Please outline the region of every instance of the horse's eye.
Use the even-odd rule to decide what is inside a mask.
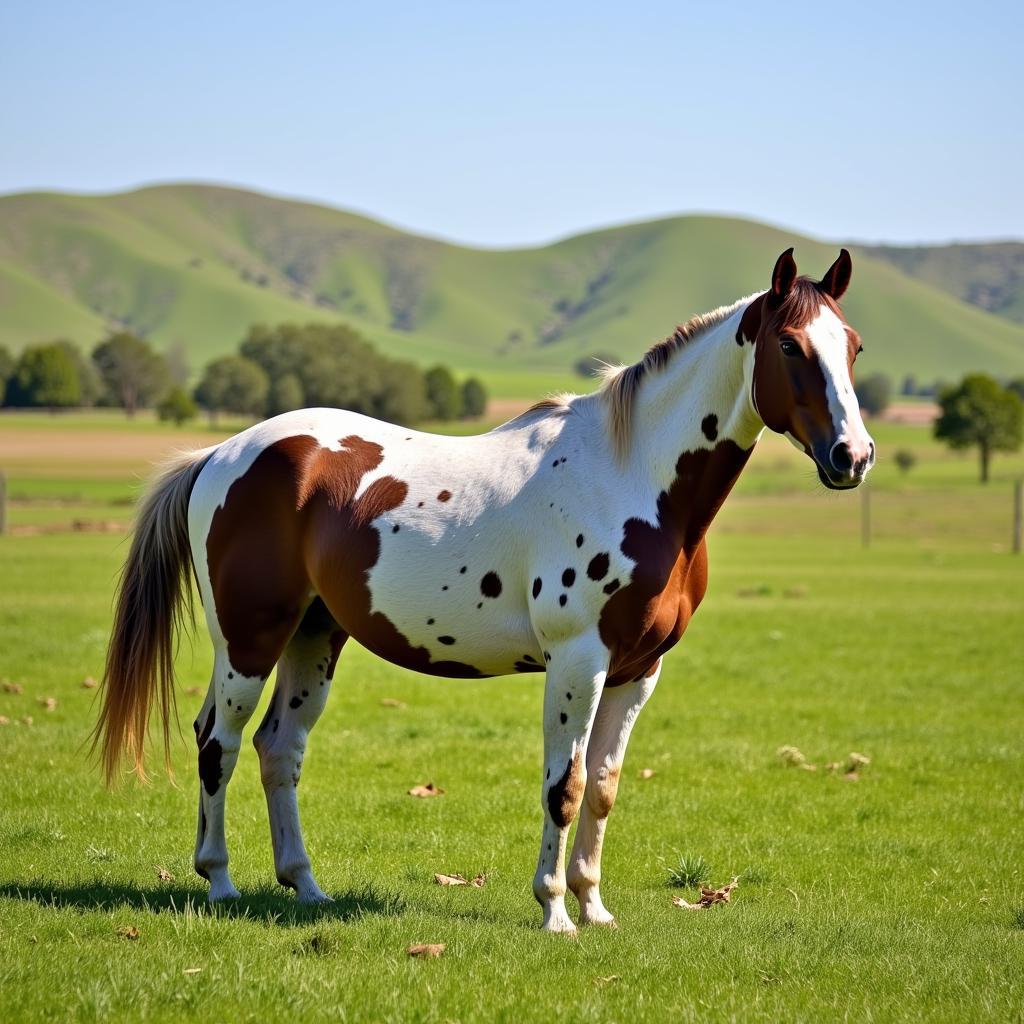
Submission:
[[[780,346],[783,353],[788,357],[795,357],[801,354],[800,346],[793,340],[789,338],[785,338],[780,341]]]

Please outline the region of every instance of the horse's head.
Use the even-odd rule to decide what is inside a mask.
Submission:
[[[853,364],[862,347],[858,334],[845,320],[838,303],[850,282],[852,261],[845,249],[819,283],[798,275],[792,248],[781,254],[774,268],[770,290],[751,306],[742,331],[748,339],[756,338],[751,401],[766,426],[783,435],[814,460],[822,483],[832,489],[849,489],[861,483],[875,461],[875,446],[865,427],[853,386]]]

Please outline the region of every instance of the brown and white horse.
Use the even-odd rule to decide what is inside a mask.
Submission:
[[[119,592],[98,730],[108,782],[116,776],[124,753],[140,774],[151,704],[160,704],[166,755],[173,707],[173,638],[195,574],[215,652],[212,681],[195,725],[200,786],[195,868],[209,883],[211,901],[238,896],[228,872],[224,825],[225,792],[239,753],[243,731],[276,665],[276,689],[254,738],[268,804],[276,874],[304,903],[328,899],[314,880],[300,830],[297,791],[307,737],[324,709],[339,653],[350,637],[394,664],[434,675],[466,678],[545,671],[543,797],[544,826],[533,887],[548,931],[574,932],[564,901],[567,886],[577,895],[582,924],[614,922],[599,895],[601,849],[630,731],[656,685],[663,655],[677,643],[706,591],[706,531],[743,468],[764,426],[783,434],[814,460],[822,483],[837,490],[861,483],[875,456],[854,395],[851,370],[861,343],[837,305],[850,280],[851,260],[845,249],[820,283],[798,276],[791,249],[777,260],[769,290],[689,321],[633,366],[607,370],[603,387],[590,395],[549,400],[486,435],[435,437],[338,409],[302,410],[267,420],[210,449],[186,455],[159,478],[142,505]],[[566,873],[567,830],[581,813]]]

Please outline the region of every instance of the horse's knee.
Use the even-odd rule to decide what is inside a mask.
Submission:
[[[602,764],[589,776],[586,789],[586,800],[589,808],[596,818],[601,819],[607,818],[615,802],[620,776],[621,766]]]

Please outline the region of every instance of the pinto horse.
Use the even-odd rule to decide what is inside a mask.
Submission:
[[[783,434],[814,461],[822,484],[835,490],[856,487],[874,464],[874,449],[853,394],[852,367],[861,343],[837,305],[851,278],[851,259],[845,249],[820,282],[798,276],[791,249],[779,256],[768,290],[688,321],[632,366],[606,369],[602,388],[591,394],[545,400],[514,420],[478,437],[436,437],[341,410],[311,409],[279,415],[211,448],[183,456],[160,476],[142,503],[120,586],[96,733],[109,783],[125,755],[140,776],[151,705],[161,708],[165,758],[173,709],[173,640],[197,581],[215,653],[211,685],[194,725],[198,746],[199,808],[194,867],[210,884],[210,900],[235,897],[225,841],[225,793],[238,757],[243,731],[276,665],[276,689],[254,737],[267,799],[277,879],[305,903],[328,900],[314,879],[300,829],[297,791],[308,734],[324,710],[339,654],[350,637],[395,665],[434,675],[469,678],[544,671],[542,801],[544,824],[533,887],[547,931],[574,932],[565,904],[567,886],[578,898],[582,924],[613,924],[599,893],[601,850],[630,732],[656,685],[664,654],[678,642],[706,590],[706,532],[766,427]],[[578,813],[580,819],[565,872],[566,836]]]

